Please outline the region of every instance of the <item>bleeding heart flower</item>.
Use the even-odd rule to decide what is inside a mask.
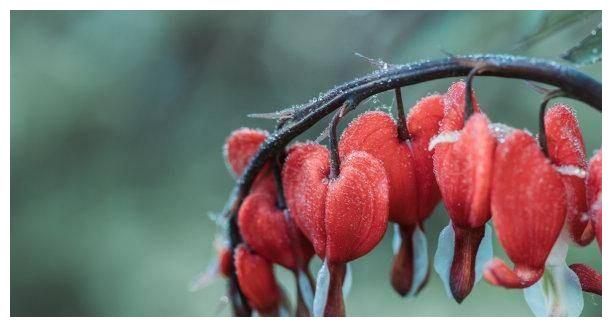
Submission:
[[[444,99],[444,115],[440,127],[440,134],[433,139],[430,146],[435,148],[434,157],[434,171],[445,206],[452,223],[441,234],[438,248],[436,269],[450,292],[457,302],[461,302],[471,291],[475,282],[480,278],[477,269],[478,253],[481,252],[480,257],[491,252],[490,240],[487,238],[486,242],[481,242],[485,234],[485,224],[490,218],[490,197],[493,161],[497,140],[490,130],[488,119],[479,109],[474,100],[475,111],[464,125],[465,85],[462,81],[452,85]],[[449,268],[445,252],[449,248],[453,249],[453,258]]]
[[[412,153],[413,163],[415,174],[417,201],[416,205],[418,221],[421,223],[430,215],[440,200],[440,192],[435,177],[433,166],[433,151],[429,150],[429,144],[432,138],[438,134],[441,122],[444,116],[444,97],[441,95],[433,95],[422,99],[412,108],[407,116],[407,125],[410,138],[410,148]]]
[[[586,194],[588,206],[588,212],[590,221],[592,222],[596,237],[600,250],[602,245],[602,177],[602,152],[600,149],[591,159],[589,163],[586,184]]]
[[[383,165],[389,181],[389,220],[399,223],[400,225],[411,226],[419,223],[417,215],[417,196],[412,154],[409,144],[398,137],[397,125],[389,114],[381,111],[369,111],[352,121],[343,132],[339,144],[339,151],[341,160],[355,151],[364,151],[380,161]]]
[[[420,223],[418,215],[418,203],[415,172],[412,153],[409,143],[399,138],[397,125],[389,114],[381,111],[370,111],[353,120],[343,132],[339,145],[339,150],[341,159],[346,157],[355,151],[364,151],[381,161],[385,169],[389,183],[389,220],[398,223],[402,232],[402,246],[395,260],[391,281],[396,291],[403,296],[409,292],[413,283],[413,259],[412,238],[415,227]]]
[[[298,226],[313,244],[317,254],[331,262],[345,263],[356,259],[366,254],[381,240],[386,228],[388,208],[388,182],[382,163],[365,152],[353,152],[342,160],[338,178],[328,179],[329,169],[329,154],[326,148],[316,144],[308,143],[293,146],[289,151],[283,170],[283,181],[288,207]]]
[[[439,193],[433,172],[431,154],[428,148],[429,140],[438,132],[439,122],[443,115],[443,108],[441,96],[437,95],[423,99],[411,110],[407,124],[410,140],[402,140],[398,134],[398,126],[390,115],[381,111],[372,111],[364,114],[352,121],[343,133],[339,144],[340,156],[344,157],[355,151],[365,151],[383,163],[389,182],[389,220],[398,224],[401,237],[401,244],[397,250],[391,275],[391,281],[394,288],[400,295],[415,294],[424,286],[428,273],[427,253],[414,253],[415,249],[426,251],[426,242],[421,224],[429,215],[439,200]],[[415,266],[416,258],[426,258],[422,260]],[[425,242],[424,246],[416,243]]]
[[[276,206],[277,201],[276,197],[270,194],[260,192],[251,194],[246,197],[238,213],[238,225],[242,236],[247,244],[260,255],[270,261],[281,265],[293,271],[306,269],[309,261],[314,253],[312,246],[300,232],[297,246],[299,258],[294,254],[292,241],[290,236],[288,223],[285,219],[285,213]],[[298,260],[301,266],[298,268]]]
[[[587,209],[585,179],[586,162],[585,155],[585,148],[578,122],[571,108],[564,105],[559,104],[549,108],[546,112],[544,119],[546,138],[546,142],[550,160],[556,167],[561,176],[564,185],[567,202],[566,227],[573,242],[580,246],[584,246],[590,243],[594,237],[592,226],[586,215]]]
[[[365,152],[353,152],[341,160],[338,176],[329,178],[330,171],[329,152],[324,146],[308,143],[291,146],[283,168],[283,185],[290,214],[298,226],[314,246],[316,254],[325,259],[323,270],[324,278],[319,272],[319,279],[326,281],[322,291],[319,280],[315,297],[315,315],[344,315],[344,306],[342,296],[342,285],[346,269],[346,263],[362,256],[371,251],[382,238],[386,228],[389,202],[388,198],[389,186],[383,164],[378,160]],[[323,305],[316,305],[322,297]],[[317,308],[324,308],[324,312],[319,312]]]
[[[261,145],[269,135],[267,131],[247,128],[241,128],[231,133],[224,145],[224,156],[227,164],[234,177],[239,177],[247,166],[252,158],[257,152]],[[251,194],[260,191],[266,193],[276,193],[276,186],[271,169],[271,165],[267,163],[257,176],[251,188]]]
[[[485,271],[485,279],[492,284],[510,288],[524,288],[534,284],[540,279],[544,271],[546,261],[563,227],[566,214],[565,188],[560,174],[544,155],[533,137],[523,131],[516,130],[497,146],[491,196],[491,206],[494,224],[500,243],[515,266],[512,271],[501,259],[496,259],[489,263]]]
[[[250,306],[256,310],[263,316],[271,316],[278,315],[279,307],[281,303],[281,292],[274,276],[272,265],[269,261],[251,251],[243,243],[235,249],[235,264],[238,281],[240,288],[247,299]]]

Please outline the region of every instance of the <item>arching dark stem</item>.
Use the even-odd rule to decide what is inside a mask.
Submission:
[[[273,168],[273,172],[277,191],[277,209],[283,210],[287,208],[283,188],[281,174],[281,154],[280,153],[275,156],[272,168]]]
[[[285,126],[271,134],[251,160],[240,177],[227,202],[222,214],[229,220],[231,246],[235,247],[241,239],[232,236],[233,230],[237,232],[236,223],[236,213],[247,194],[255,178],[267,161],[279,152],[293,139],[307,130],[326,116],[341,106],[349,99],[359,102],[370,96],[396,88],[444,78],[466,76],[476,67],[485,63],[488,69],[479,75],[527,80],[555,86],[565,92],[566,96],[583,102],[601,112],[602,87],[601,83],[572,67],[560,65],[552,61],[507,55],[479,55],[456,56],[401,65],[395,65],[391,68],[378,71],[333,88],[316,100],[297,108],[281,110]],[[234,309],[241,304],[231,300]],[[231,278],[231,283],[235,284],[235,279]]]
[[[273,173],[275,181],[277,192],[277,208],[283,210],[287,208],[286,205],[283,188],[281,174],[283,160],[282,156],[283,156],[284,151],[280,151],[274,158],[272,165]],[[281,129],[285,124],[287,120],[279,120],[276,127],[277,131]]]
[[[409,135],[406,123],[406,118],[404,110],[402,96],[401,92],[401,88],[395,88],[395,93],[397,105],[398,126],[397,128],[398,132],[398,136],[400,140],[404,141],[409,139]]]
[[[350,99],[343,104],[340,110],[337,111],[330,121],[328,130],[329,134],[328,139],[329,137],[330,165],[330,171],[329,178],[332,179],[336,178],[339,174],[340,170],[340,160],[338,147],[337,132],[337,126],[339,122],[342,117],[356,106],[354,100]]]
[[[228,289],[229,299],[232,306],[234,316],[251,316],[252,311],[245,296],[240,289],[238,282],[235,265],[232,260]],[[234,252],[237,246],[243,241],[238,229],[236,217],[234,213],[229,222],[229,226],[228,230],[232,255],[234,258]]]
[[[542,102],[540,106],[539,119],[539,133],[538,138],[540,146],[542,150],[546,157],[550,156],[549,155],[547,145],[545,123],[545,117],[549,101],[555,98],[565,96],[564,91],[558,89],[550,92],[546,95]]]

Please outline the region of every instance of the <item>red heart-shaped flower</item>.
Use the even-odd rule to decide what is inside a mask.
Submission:
[[[237,277],[240,288],[247,299],[251,307],[255,309],[262,315],[272,315],[276,314],[281,300],[281,293],[273,273],[273,269],[271,263],[253,252],[242,243],[235,250],[234,257]]]
[[[557,168],[564,184],[567,203],[566,221],[570,237],[576,244],[584,246],[590,243],[594,237],[593,230],[589,220],[583,218],[587,211],[585,178],[584,173],[586,169],[585,147],[578,122],[571,108],[564,105],[558,104],[548,109],[544,117],[546,142],[550,160]]]
[[[461,302],[471,292],[476,278],[475,266],[477,253],[485,232],[485,224],[490,218],[490,200],[493,160],[497,140],[489,128],[489,121],[484,113],[481,113],[475,99],[473,99],[474,112],[464,125],[465,85],[462,81],[452,85],[444,98],[444,115],[440,127],[440,133],[430,144],[435,150],[433,155],[436,178],[445,207],[450,217],[454,234],[454,253],[450,269],[449,284],[451,292],[456,301]]]
[[[595,231],[595,234],[600,250],[602,245],[602,194],[601,196],[602,188],[602,151],[598,150],[589,162],[586,184],[586,193],[589,212],[589,217]]]
[[[285,213],[276,206],[276,198],[270,194],[260,192],[251,194],[246,197],[240,208],[238,215],[238,224],[240,232],[246,243],[260,255],[270,261],[281,265],[291,270],[302,269],[305,267],[298,267],[298,261],[292,250],[291,238],[288,233],[287,221],[285,219]],[[299,239],[299,245],[297,245],[302,265],[307,265],[314,252],[312,246],[300,232]]]
[[[268,136],[268,132],[262,130],[246,128],[241,128],[231,133],[224,145],[224,157],[229,168],[234,177],[239,177],[247,166],[252,158],[257,152],[259,148]],[[269,163],[267,163],[254,180],[250,193],[254,193],[260,191],[266,193],[276,193],[276,187]]]
[[[547,258],[563,227],[566,213],[566,203],[564,187],[561,176],[542,152],[533,137],[523,131],[516,130],[497,146],[495,157],[495,165],[491,198],[493,221],[500,243],[515,266],[513,271],[502,261],[497,259],[488,264],[484,276],[490,283],[510,288],[525,288],[537,282],[542,275]]]
[[[389,183],[389,219],[402,225],[414,225],[419,223],[417,215],[417,198],[415,178],[412,155],[408,143],[399,139],[396,123],[390,115],[381,111],[370,111],[361,115],[350,123],[344,131],[339,142],[339,149],[341,160],[355,151],[364,151],[381,161],[385,169]]]
[[[407,116],[407,126],[410,138],[410,147],[412,155],[415,178],[416,196],[417,194],[416,209],[417,215],[419,222],[424,221],[431,213],[440,200],[440,193],[433,169],[433,151],[429,150],[429,144],[432,138],[438,133],[441,121],[444,116],[444,97],[440,95],[433,95],[422,99],[412,108]]]
[[[313,244],[317,254],[331,263],[343,263],[351,261],[368,253],[381,240],[386,228],[388,212],[388,196],[389,188],[385,171],[381,162],[365,152],[353,152],[342,159],[338,177],[329,180],[329,154],[326,148],[317,144],[308,143],[293,146],[289,151],[283,170],[283,183],[289,211],[298,226]]]

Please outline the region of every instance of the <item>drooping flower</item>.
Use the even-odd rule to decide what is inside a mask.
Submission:
[[[269,261],[258,255],[249,249],[243,243],[236,248],[234,257],[237,277],[240,288],[247,299],[250,306],[263,316],[271,316],[278,315],[279,307],[281,304],[281,292],[274,276],[272,265]]]
[[[340,156],[341,160],[356,151],[364,151],[380,161],[384,166],[389,182],[389,219],[402,225],[413,225],[418,224],[417,209],[417,199],[415,175],[412,153],[409,144],[398,137],[397,125],[389,114],[381,111],[369,111],[352,121],[343,132],[339,144]]]
[[[397,223],[401,231],[403,244],[395,261],[391,277],[392,284],[396,291],[403,296],[407,294],[412,287],[413,279],[413,255],[412,238],[415,228],[419,223],[418,217],[416,179],[411,148],[407,141],[401,140],[398,135],[398,127],[390,115],[381,111],[370,111],[353,120],[343,132],[339,145],[340,157],[344,158],[356,151],[364,151],[381,161],[385,169],[389,183],[389,220]]]
[[[268,136],[268,132],[263,130],[247,128],[241,128],[232,132],[225,142],[223,153],[230,171],[235,178],[239,177],[247,166],[252,158],[257,152],[259,148]],[[276,186],[271,169],[271,165],[267,163],[257,176],[251,188],[251,194],[260,191],[266,193],[276,193]]]
[[[294,253],[293,248],[292,239],[289,233],[289,228],[288,223],[285,218],[285,213],[277,207],[277,200],[275,196],[271,194],[260,192],[256,192],[246,197],[240,208],[238,215],[238,225],[242,236],[247,244],[260,255],[271,262],[279,264],[292,271],[301,270],[306,270],[311,257],[314,253],[312,246],[304,237],[300,232],[295,247],[298,253]]]
[[[564,105],[559,104],[547,109],[544,119],[546,143],[550,160],[556,167],[561,176],[564,185],[567,202],[566,227],[573,242],[578,245],[584,246],[590,243],[594,236],[593,229],[589,219],[585,219],[587,210],[585,179],[586,161],[584,143],[578,122],[571,108]]]
[[[434,170],[443,201],[452,223],[442,231],[436,255],[436,268],[447,288],[457,302],[461,302],[471,291],[475,282],[480,278],[477,259],[490,256],[491,246],[489,237],[482,243],[483,238],[491,233],[485,233],[485,224],[490,218],[490,196],[494,155],[497,142],[489,127],[489,121],[474,102],[474,112],[468,119],[464,127],[465,85],[462,81],[452,85],[444,99],[444,117],[441,122],[439,135],[432,140],[431,145],[434,149]],[[448,251],[452,252],[452,262],[448,257]]]
[[[494,225],[500,242],[510,259],[514,264],[514,269],[509,268],[501,259],[495,259],[486,266],[485,279],[492,284],[510,288],[524,288],[532,285],[540,279],[543,273],[547,259],[562,230],[566,214],[566,206],[565,189],[561,176],[540,149],[534,138],[525,132],[516,130],[506,138],[505,142],[498,145],[495,154],[495,164],[491,197],[491,206]]]
[[[602,188],[602,151],[599,149],[589,162],[588,171],[586,182],[586,193],[588,206],[589,220],[592,222],[596,237],[600,250],[602,246],[602,194],[601,196]]]
[[[296,145],[290,149],[283,170],[283,185],[285,189],[288,207],[298,226],[311,241],[318,255],[332,262],[349,262],[366,254],[379,242],[385,231],[388,209],[388,184],[386,175],[381,162],[364,152],[353,152],[341,162],[339,177],[328,180],[329,168],[328,152],[325,147],[311,143]]]
[[[323,291],[319,282],[315,296],[315,315],[344,315],[344,307],[342,295],[342,285],[346,269],[346,263],[361,257],[370,251],[378,244],[385,232],[388,213],[388,196],[389,188],[386,173],[381,162],[365,152],[353,152],[341,160],[338,176],[329,178],[330,171],[329,152],[324,146],[309,143],[293,145],[289,150],[283,169],[283,185],[289,210],[297,225],[312,243],[317,254],[326,261],[319,275],[319,281],[325,274],[326,284]],[[323,305],[317,306],[318,295],[324,299]]]
[[[390,115],[381,111],[370,111],[353,120],[343,132],[339,147],[341,158],[355,151],[365,151],[380,160],[383,164],[389,180],[389,220],[398,224],[398,228],[401,238],[394,261],[391,277],[391,282],[394,288],[400,295],[415,294],[423,287],[428,274],[427,247],[421,223],[429,216],[439,200],[439,193],[433,172],[431,154],[427,147],[431,137],[437,133],[439,121],[443,114],[442,96],[436,95],[421,100],[410,112],[406,126],[410,138],[404,141],[399,137],[398,126]]]
[[[438,133],[441,122],[444,116],[444,97],[441,95],[432,95],[419,100],[407,115],[407,125],[410,138],[410,147],[412,154],[415,174],[417,201],[416,205],[417,217],[418,222],[421,223],[428,217],[429,217],[441,198],[439,189],[435,177],[433,166],[433,151],[429,149],[429,144],[432,138]]]

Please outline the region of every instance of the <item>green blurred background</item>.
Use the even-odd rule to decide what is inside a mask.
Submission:
[[[330,87],[372,71],[372,67],[353,52],[395,63],[444,57],[444,51],[456,54],[481,53],[512,53],[555,59],[589,32],[601,19],[600,13],[525,50],[513,51],[518,40],[535,29],[543,13],[539,12],[111,12],[11,12],[11,315],[178,316],[229,315],[228,308],[217,310],[225,288],[223,279],[198,292],[188,292],[188,284],[216,254],[211,245],[216,229],[206,212],[221,211],[234,182],[224,164],[221,148],[228,133],[241,126],[274,127],[272,122],[246,118],[246,113],[267,112],[304,102]],[[346,303],[349,316],[531,316],[520,291],[500,289],[481,281],[461,306],[446,298],[438,275],[432,274],[428,285],[416,299],[402,299],[391,290],[388,277],[391,261],[390,232],[372,253],[353,263],[354,288]],[[540,96],[519,80],[479,77],[474,84],[480,103],[492,120],[535,131]],[[601,114],[578,102],[568,101],[576,110],[582,125],[588,154],[601,146]],[[408,106],[429,93],[446,91],[452,78],[404,88],[404,103]],[[571,249],[568,261],[589,263],[601,272],[601,256],[595,244],[583,249]],[[435,251],[437,235],[448,219],[441,204],[427,224],[430,255]],[[601,316],[601,297],[585,294],[584,316]],[[362,105],[362,110],[393,104],[388,94]],[[291,275],[279,267],[275,270],[289,292],[294,293]],[[580,69],[601,81],[601,63]],[[322,122],[299,139],[315,138],[322,130]],[[318,260],[310,266],[315,274],[320,264]],[[495,254],[505,257],[496,244]]]

